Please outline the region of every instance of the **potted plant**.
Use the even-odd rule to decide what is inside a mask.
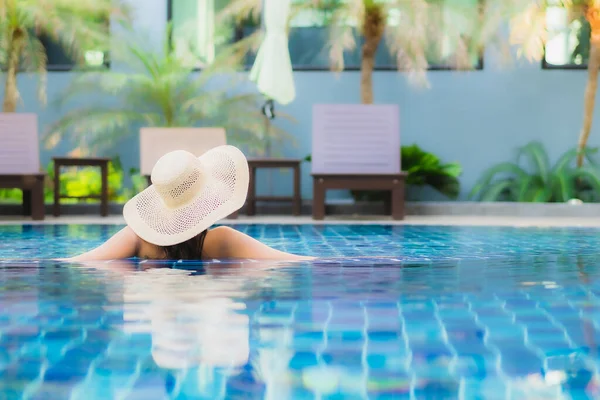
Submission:
[[[589,202],[600,202],[600,166],[594,157],[598,149],[585,148],[583,152],[584,156],[589,162],[588,166],[578,167],[576,161],[579,151],[575,148],[563,153],[556,163],[552,164],[544,147],[540,142],[534,141],[518,149],[515,161],[511,162],[504,162],[491,167],[483,173],[471,192],[470,197],[476,200],[486,201],[529,202],[567,202],[573,199]]]
[[[407,172],[406,183],[406,189],[409,193],[411,188],[426,187],[430,187],[449,199],[456,199],[460,193],[460,183],[459,178],[462,173],[462,169],[461,165],[455,162],[449,163],[443,163],[435,154],[425,151],[417,145],[401,146],[401,170]],[[390,193],[377,191],[363,191],[358,190],[350,192],[356,201],[390,201]],[[311,154],[305,157],[304,161],[308,162],[312,161]]]
[[[136,36],[132,33],[123,39],[124,47],[112,57],[127,67],[127,72],[101,71],[77,76],[57,101],[61,104],[92,92],[105,95],[102,100],[95,103],[87,101],[84,106],[67,113],[50,127],[45,138],[47,145],[53,147],[68,132],[81,145],[92,151],[110,147],[115,139],[132,134],[142,127],[186,128],[191,127],[221,127],[226,128],[229,140],[252,151],[261,147],[259,139],[263,129],[263,119],[258,106],[260,98],[256,93],[238,90],[239,82],[235,74],[246,52],[242,50],[246,43],[239,43],[222,50],[211,64],[196,73],[193,65],[182,61],[170,44],[170,29],[167,31],[161,51],[150,49],[130,38]],[[285,131],[277,129],[274,134],[282,141],[287,137]],[[106,98],[115,100],[107,105]]]

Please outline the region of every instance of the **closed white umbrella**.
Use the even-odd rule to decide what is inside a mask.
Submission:
[[[263,26],[265,30],[265,34],[258,51],[256,59],[250,72],[250,80],[256,83],[259,91],[267,98],[262,110],[265,116],[265,156],[271,156],[271,142],[269,133],[270,119],[275,118],[274,107],[274,101],[284,105],[289,104],[296,96],[293,75],[293,71],[290,56],[287,29],[288,20],[290,15],[291,0],[264,0],[263,7]],[[271,177],[269,172],[269,186],[272,193],[272,186]]]
[[[291,0],[264,0],[263,16],[265,35],[258,51],[256,59],[250,73],[250,79],[257,84],[258,89],[266,98],[271,99],[285,105],[294,100],[295,96],[295,88],[288,44],[287,25],[290,13]]]

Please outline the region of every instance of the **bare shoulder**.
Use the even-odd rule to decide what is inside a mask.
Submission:
[[[131,228],[125,227],[115,234],[103,244],[98,247],[78,256],[67,259],[67,261],[89,261],[110,260],[128,258],[135,256],[140,245],[140,239]]]
[[[202,253],[202,258],[222,258],[225,251],[225,247],[227,243],[237,231],[227,226],[220,226],[212,229],[208,230],[205,238]]]
[[[208,236],[219,237],[225,237],[229,235],[235,234],[240,232],[228,226],[219,226],[208,230],[207,235],[207,239],[209,237]]]
[[[240,258],[263,259],[294,260],[304,260],[313,259],[310,257],[303,257],[276,250],[247,235],[228,226],[220,226],[208,231],[205,241],[203,256],[211,258]]]
[[[219,226],[209,230],[208,229],[205,239],[204,245],[211,247],[218,244],[222,245],[224,241],[226,241],[234,237],[238,234],[242,233],[230,227],[226,226]]]

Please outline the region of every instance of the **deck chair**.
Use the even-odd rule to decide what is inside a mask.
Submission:
[[[150,176],[153,168],[157,161],[166,153],[176,150],[186,150],[198,156],[215,147],[226,144],[226,133],[224,128],[140,128],[140,173],[147,178],[149,183]]]
[[[406,174],[401,171],[399,119],[399,109],[397,105],[326,104],[313,105],[312,156],[313,195],[313,219],[323,219],[325,215],[325,193],[327,189],[370,190],[389,190],[392,194],[392,218],[401,220],[404,216],[404,183]]]
[[[44,182],[46,174],[40,171],[38,128],[38,118],[36,114],[24,113],[0,113],[0,189],[21,189],[23,193],[23,207],[24,215],[30,215],[35,220],[43,220],[45,216],[44,203]]]
[[[150,177],[153,168],[157,161],[164,155],[169,152],[177,150],[186,150],[198,156],[215,147],[227,144],[226,141],[226,132],[224,128],[215,127],[217,128],[140,128],[140,174],[146,178],[149,185],[152,183]],[[237,212],[230,216],[230,218],[236,218],[238,214]]]

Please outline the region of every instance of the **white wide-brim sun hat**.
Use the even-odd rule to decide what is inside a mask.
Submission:
[[[249,182],[248,163],[243,153],[234,146],[224,145],[212,149],[198,157],[189,152],[182,150],[173,151],[162,156],[155,165],[151,174],[152,185],[138,194],[126,203],[123,212],[126,223],[139,237],[149,243],[160,246],[169,246],[184,242],[196,236],[220,220],[239,210],[245,204]]]

